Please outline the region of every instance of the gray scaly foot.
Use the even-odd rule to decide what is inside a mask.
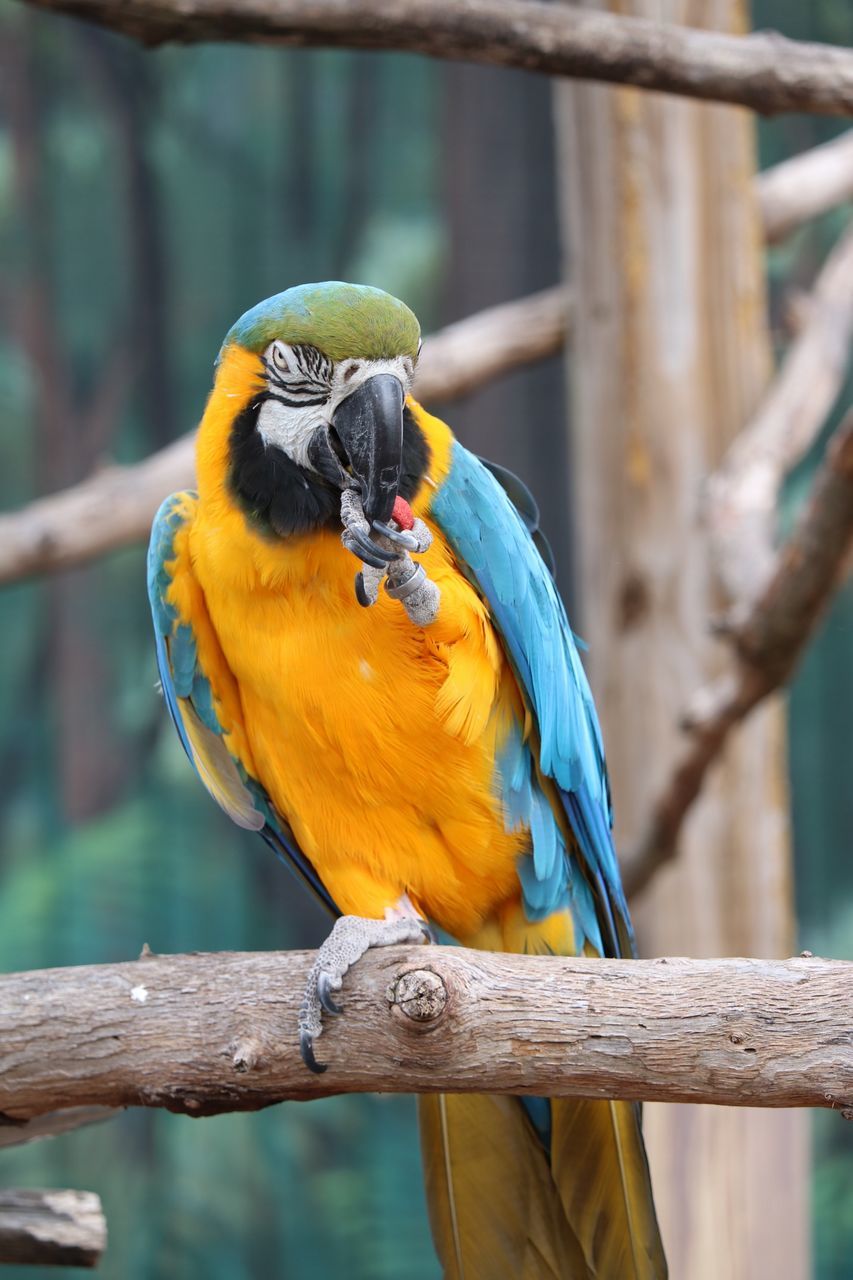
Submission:
[[[332,997],[332,993],[340,991],[345,973],[371,948],[408,943],[425,942],[430,940],[427,924],[413,916],[380,920],[353,916],[344,916],[337,920],[329,936],[320,948],[310,972],[298,1019],[301,1057],[309,1069],[318,1074],[326,1071],[326,1066],[317,1062],[313,1050],[314,1040],[322,1034],[322,1010],[333,1016],[343,1011]]]
[[[419,626],[429,626],[436,618],[440,604],[440,588],[428,578],[422,564],[412,561],[410,553],[423,554],[431,547],[434,538],[424,521],[416,517],[411,529],[399,529],[394,522],[387,524],[376,521],[370,526],[364,514],[360,496],[354,489],[344,489],[341,500],[342,540],[343,546],[362,561],[362,570],[356,575],[355,586],[357,599],[364,608],[376,603],[383,578],[389,596],[401,603],[412,622]]]

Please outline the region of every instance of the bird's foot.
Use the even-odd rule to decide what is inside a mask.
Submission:
[[[440,602],[440,590],[428,577],[422,565],[411,560],[411,553],[424,554],[432,544],[433,536],[424,521],[412,515],[406,503],[402,503],[400,519],[407,513],[407,527],[403,527],[396,518],[388,525],[374,520],[372,527],[368,524],[358,492],[351,488],[342,491],[341,516],[344,529],[342,536],[342,544],[362,561],[362,568],[356,576],[355,585],[357,599],[364,608],[376,603],[383,578],[388,595],[402,604],[410,619],[417,625],[426,626],[436,619]]]
[[[382,920],[352,916],[343,916],[337,920],[329,936],[319,949],[309,975],[298,1020],[301,1056],[309,1069],[318,1074],[326,1071],[326,1066],[317,1062],[313,1049],[314,1041],[322,1034],[322,1014],[339,1015],[343,1010],[333,997],[341,988],[344,975],[369,949],[376,947],[430,941],[429,927],[418,916],[395,910]]]
[[[384,572],[389,564],[399,556],[399,550],[382,537],[377,541],[372,536],[371,527],[364,512],[361,497],[357,489],[350,487],[343,490],[341,496],[341,520],[343,525],[342,544],[366,565]]]

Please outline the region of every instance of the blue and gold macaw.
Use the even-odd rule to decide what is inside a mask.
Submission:
[[[530,953],[630,955],[634,944],[611,836],[610,799],[599,724],[572,634],[542,552],[535,505],[520,481],[468,453],[410,394],[420,343],[418,320],[403,303],[374,288],[330,282],[288,289],[248,311],[226,335],[198,439],[198,493],[177,493],[162,505],[151,536],[149,582],[163,692],[184,746],[207,789],[236,823],[259,831],[339,918],[315,965],[300,1021],[303,1057],[317,1071],[314,1044],[346,970],[370,946],[420,938],[428,922],[467,946]],[[636,1106],[608,1101],[435,1095],[421,1099],[422,1146],[433,1231],[446,1276],[459,1280],[653,1280],[666,1276]]]

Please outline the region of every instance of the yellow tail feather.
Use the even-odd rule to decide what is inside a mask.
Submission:
[[[632,1103],[585,1099],[555,1099],[551,1101],[552,1115],[551,1168],[567,1219],[580,1242],[587,1269],[578,1274],[604,1280],[660,1280],[668,1274],[654,1209],[646,1156],[641,1135],[639,1108]]]
[[[569,1229],[548,1165],[547,1156],[517,1098],[484,1095],[427,1095],[418,1099],[426,1186],[432,1231],[446,1280],[563,1280],[567,1277],[587,1277],[581,1248]]]

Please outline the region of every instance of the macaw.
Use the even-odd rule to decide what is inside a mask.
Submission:
[[[468,947],[530,953],[632,955],[633,938],[611,835],[611,806],[600,727],[574,638],[549,570],[534,500],[515,476],[474,456],[410,394],[421,342],[418,321],[404,303],[373,287],[330,282],[290,288],[247,311],[226,334],[197,441],[197,490],[168,497],[155,519],[149,553],[149,584],[162,689],[183,746],[209,792],[237,824],[258,831],[339,919],[317,955],[300,1017],[300,1040],[307,1067],[322,1071],[314,1047],[346,971],[370,946],[421,939],[431,926]],[[435,1095],[420,1099],[421,1138],[432,1229],[445,1274],[453,1280],[660,1280],[666,1273],[636,1106],[604,1100]]]

